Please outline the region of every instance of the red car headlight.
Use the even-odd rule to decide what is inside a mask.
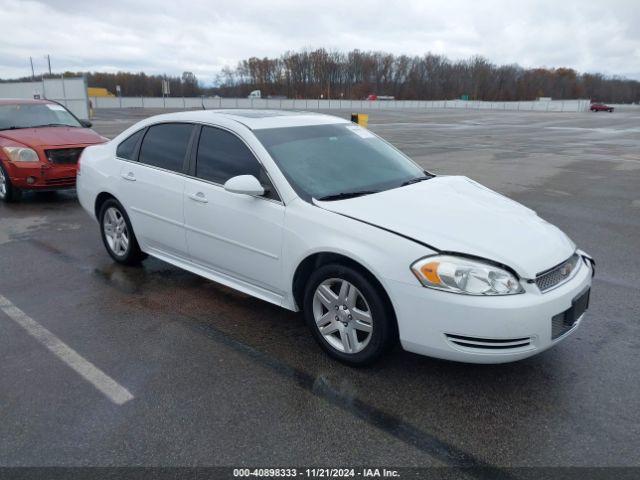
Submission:
[[[15,162],[39,162],[39,158],[37,153],[33,149],[25,147],[2,147],[9,160]]]

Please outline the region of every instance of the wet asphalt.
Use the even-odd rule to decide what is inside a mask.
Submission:
[[[461,112],[434,110],[426,112],[376,112],[369,115],[370,128],[406,152],[433,173],[466,175],[530,207],[563,230],[598,262],[589,312],[578,331],[556,347],[530,359],[507,365],[468,365],[436,360],[396,350],[370,369],[351,369],[327,358],[315,344],[300,316],[221,286],[154,259],[147,259],[140,268],[114,265],[101,244],[97,224],[80,208],[73,191],[45,194],[27,194],[20,204],[0,205],[0,294],[133,394],[134,399],[117,406],[25,332],[17,323],[0,310],[0,466],[118,466],[122,465],[327,466],[484,466],[498,469],[515,466],[640,466],[640,429],[640,111],[592,114],[588,113]],[[98,110],[94,128],[110,138],[152,111]]]

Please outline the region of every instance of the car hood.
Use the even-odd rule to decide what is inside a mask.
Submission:
[[[466,177],[458,176],[439,176],[422,182],[374,194],[341,201],[314,201],[322,208],[366,222],[414,239],[441,251],[462,253],[492,260],[511,267],[523,278],[534,278],[537,274],[562,262],[571,256],[575,249],[573,242],[560,230],[539,217],[534,211],[487,188]]]
[[[45,147],[71,145],[104,143],[106,139],[92,130],[87,128],[71,127],[41,127],[39,128],[29,128],[10,130],[4,130],[0,131],[0,136],[27,146],[38,147]]]

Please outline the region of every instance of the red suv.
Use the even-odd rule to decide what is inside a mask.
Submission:
[[[75,187],[77,164],[80,154],[86,146],[102,143],[108,140],[90,129],[91,122],[81,121],[63,106],[49,100],[14,100],[0,99],[0,201],[10,202],[20,199],[22,190],[52,190]]]
[[[609,112],[613,112],[615,108],[601,103],[592,103],[590,107],[590,110],[594,112],[605,111]]]

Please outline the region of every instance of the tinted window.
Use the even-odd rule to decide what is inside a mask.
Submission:
[[[238,175],[253,175],[257,178],[261,179],[261,166],[248,148],[238,137],[224,130],[208,127],[203,127],[198,148],[196,173],[197,177],[223,185],[229,179]]]
[[[139,161],[148,165],[159,167],[168,170],[179,172],[183,170],[183,163],[188,146],[193,126],[190,124],[161,124],[150,127],[143,140],[140,151]]]
[[[117,148],[116,155],[121,158],[133,160],[136,146],[139,140],[143,133],[143,129],[130,136],[119,144]]]

